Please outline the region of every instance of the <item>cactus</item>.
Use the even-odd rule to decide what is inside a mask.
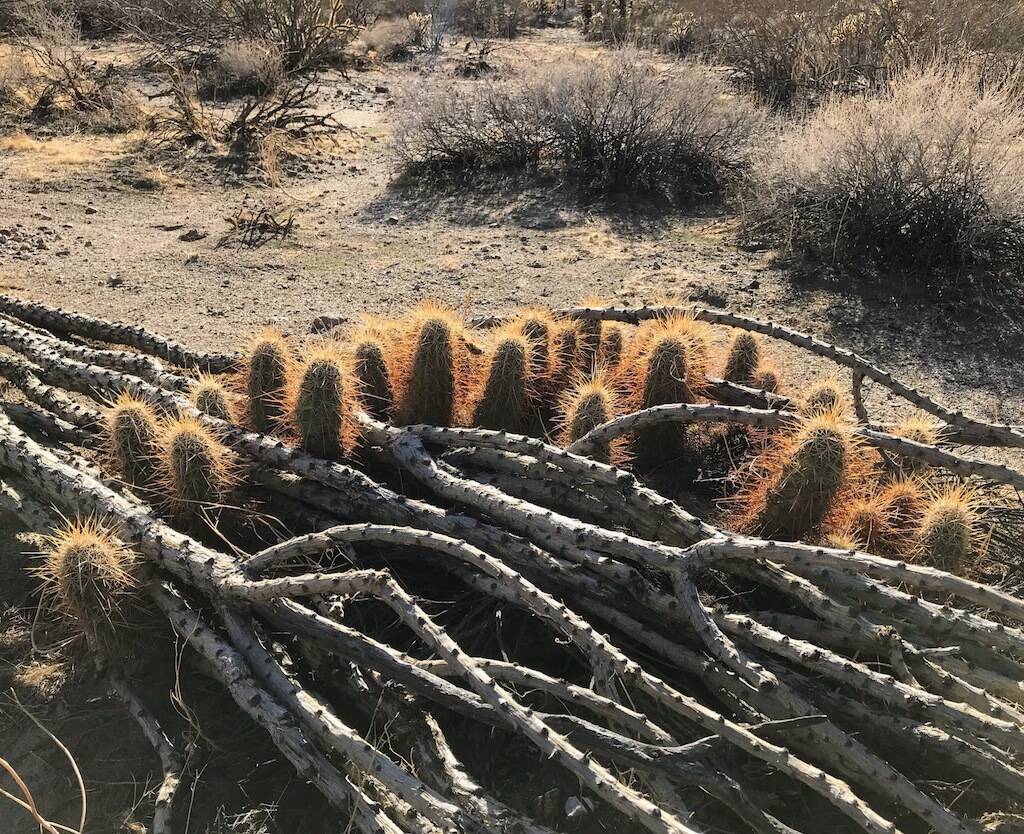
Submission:
[[[106,528],[94,519],[68,523],[45,541],[41,565],[36,572],[43,581],[43,598],[47,606],[64,618],[84,637],[89,648],[104,658],[122,660],[140,609],[137,603],[140,584],[139,573],[140,559]]]
[[[314,456],[336,461],[350,449],[353,430],[354,380],[350,377],[339,350],[330,343],[311,349],[289,379],[287,400],[291,425],[302,448]]]
[[[599,355],[599,366],[610,373],[618,369],[625,351],[626,343],[625,331],[622,325],[614,322],[605,323],[601,336]]]
[[[575,377],[580,366],[579,331],[570,323],[563,323],[557,328],[552,337],[551,375],[551,384],[554,391],[559,392],[565,389]]]
[[[530,356],[530,366],[531,374],[534,378],[539,379],[546,377],[550,369],[552,341],[553,334],[556,329],[555,323],[550,313],[540,310],[531,310],[523,314],[519,320],[519,330],[529,341],[531,351]]]
[[[155,412],[147,402],[124,391],[113,404],[107,418],[107,437],[108,455],[115,470],[129,483],[139,487],[149,487],[152,483],[160,450],[159,441],[160,430]]]
[[[463,348],[453,320],[448,316],[425,316],[414,329],[414,351],[409,364],[406,385],[399,409],[399,423],[428,423],[432,425],[449,426],[456,422],[456,409],[458,365],[457,351]]]
[[[976,501],[975,494],[969,489],[961,485],[955,485],[935,494],[924,509],[918,529],[918,559],[938,568],[952,572],[959,572],[965,569],[977,554],[979,541],[978,530],[979,518],[975,507]]]
[[[880,498],[889,509],[891,526],[899,538],[900,547],[909,546],[911,534],[917,527],[926,502],[925,488],[920,480],[913,478],[900,478],[888,484],[880,493]]]
[[[582,379],[564,394],[559,403],[560,423],[562,427],[561,445],[567,446],[585,435],[598,426],[613,419],[617,411],[615,393],[602,373],[591,379]],[[588,451],[588,455],[606,463],[610,462],[613,453],[607,442]]]
[[[810,382],[798,404],[798,411],[805,416],[812,416],[816,414],[836,411],[845,412],[849,410],[849,400],[839,380],[832,376]]]
[[[579,369],[585,373],[592,373],[597,365],[602,338],[602,322],[598,319],[581,319],[576,322],[577,335],[577,347],[578,351],[577,362]]]
[[[781,373],[775,365],[767,362],[762,362],[755,370],[750,381],[750,385],[759,390],[776,394],[781,392],[782,384],[782,380]]]
[[[182,516],[191,516],[204,506],[220,503],[230,491],[234,481],[227,451],[215,434],[196,419],[188,416],[178,416],[165,426],[161,440],[161,487],[173,512]]]
[[[227,389],[218,377],[204,374],[198,378],[190,396],[193,405],[200,411],[212,417],[231,423],[235,421],[231,396]]]
[[[248,422],[254,430],[264,433],[270,433],[280,429],[284,416],[285,386],[292,360],[290,350],[282,334],[273,330],[267,330],[254,340],[249,348],[244,381],[248,402]]]
[[[394,393],[385,357],[385,349],[380,340],[370,336],[365,336],[357,341],[354,353],[354,373],[359,385],[360,398],[367,412],[377,420],[389,420],[394,407]]]
[[[630,374],[627,385],[631,390],[629,405],[632,411],[665,404],[693,402],[704,385],[708,351],[705,327],[689,317],[675,316],[670,318],[647,323],[638,334],[636,349],[627,364]],[[685,455],[687,430],[684,426],[668,424],[648,427],[636,433],[634,444],[637,457],[641,462],[651,463]]]
[[[862,549],[885,555],[892,553],[898,538],[898,533],[893,521],[893,508],[883,495],[872,495],[855,499],[842,509],[842,535],[851,541],[857,542]]]
[[[813,414],[775,438],[752,470],[750,483],[745,485],[737,499],[742,507],[737,522],[738,526],[770,537],[797,540],[820,526],[846,490],[853,490],[863,482],[870,467],[862,445],[853,433],[854,424],[839,411],[834,409]]]
[[[731,382],[745,384],[752,382],[761,360],[761,350],[759,340],[752,334],[741,330],[733,338],[730,344],[723,372],[724,379]]]
[[[526,429],[530,413],[530,406],[533,395],[529,365],[530,344],[526,338],[513,330],[498,335],[495,346],[489,357],[487,369],[481,390],[475,398],[474,424],[483,428],[521,433]]]
[[[894,427],[892,433],[898,436],[914,442],[929,445],[935,445],[940,442],[942,435],[942,427],[931,420],[916,416],[903,420]],[[926,462],[918,458],[898,454],[894,456],[902,472],[908,475],[924,473],[929,467]]]

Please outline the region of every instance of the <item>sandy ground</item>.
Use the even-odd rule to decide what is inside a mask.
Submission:
[[[443,66],[432,74],[415,63],[324,80],[323,100],[349,130],[306,176],[288,179],[279,190],[226,183],[167,166],[143,171],[156,190],[139,189],[138,137],[0,138],[0,291],[114,319],[136,322],[205,348],[234,349],[266,323],[303,335],[318,314],[392,313],[425,298],[442,299],[471,313],[504,312],[522,304],[567,305],[592,294],[622,305],[675,299],[731,309],[783,322],[851,347],[936,398],[987,419],[1024,422],[1021,310],[982,313],[922,295],[850,291],[825,281],[799,280],[773,265],[769,253],[740,251],[733,241],[735,218],[721,214],[615,213],[580,206],[558,188],[503,186],[433,192],[420,183],[398,187],[387,140],[395,122],[394,95],[420,76],[451,84]],[[140,802],[154,773],[144,745],[94,688],[51,702],[47,709],[79,751],[123,733],[126,747],[104,746],[91,788],[129,809],[88,830],[131,830],[133,803]],[[254,249],[219,243],[241,208],[263,205],[295,216],[298,229],[291,239]],[[63,767],[43,736],[26,733],[24,716],[7,707],[0,728],[0,754],[14,751],[28,781]],[[569,31],[534,36],[503,49],[491,63],[555,60],[583,47]],[[6,577],[25,571],[27,549],[14,542],[10,523],[0,519]],[[794,353],[778,349],[793,387],[821,368]],[[18,809],[0,804],[0,830],[14,834],[37,830]],[[13,611],[28,599],[24,584],[11,580],[2,596]],[[868,403],[877,414],[889,412],[890,397],[875,389]],[[57,784],[69,809],[76,803],[68,776],[62,770]],[[0,652],[10,669],[24,649]],[[203,832],[209,820],[201,820],[188,831]]]

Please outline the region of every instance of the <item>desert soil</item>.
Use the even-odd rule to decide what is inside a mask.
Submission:
[[[388,140],[395,125],[395,99],[412,84],[480,83],[453,80],[448,62],[399,64],[323,80],[322,103],[347,128],[336,144],[277,189],[222,179],[194,166],[150,165],[137,154],[141,136],[8,137],[0,140],[0,292],[148,327],[204,348],[231,350],[268,323],[304,336],[314,316],[331,312],[355,321],[361,313],[392,314],[425,298],[443,300],[471,314],[505,312],[522,305],[568,305],[591,295],[619,305],[677,299],[776,320],[848,346],[947,404],[990,420],[1024,422],[1024,313],[1009,306],[968,308],[921,291],[909,295],[901,282],[856,291],[826,279],[798,278],[774,264],[771,253],[743,251],[734,242],[735,217],[714,211],[694,214],[582,206],[555,184],[477,186],[432,190],[426,183],[398,184]],[[82,760],[94,809],[89,832],[136,831],[157,770],[146,745],[96,681],[45,698],[36,688],[36,709]],[[47,786],[40,803],[69,825],[77,815],[77,794],[65,762],[7,698],[0,716],[0,750],[30,783]],[[27,634],[31,586],[23,579],[35,545],[16,542],[9,522],[2,535],[0,598],[6,606],[0,644],[7,679],[24,674]],[[266,764],[271,752],[257,746],[232,798],[238,809],[283,801],[302,807],[306,795],[282,769]],[[562,60],[573,52],[590,50],[569,31],[538,34],[505,46],[490,59],[500,73],[527,62]],[[296,218],[292,238],[253,249],[223,238],[240,210],[264,206]],[[776,351],[794,388],[822,368],[780,348]],[[14,834],[38,830],[20,808],[0,803],[0,830]],[[215,801],[201,791],[189,832],[206,832]],[[125,61],[131,50],[117,43],[98,43],[97,56]],[[868,403],[878,416],[890,416],[890,398],[876,389]],[[267,831],[304,830],[301,818],[267,824]],[[203,771],[209,778],[232,744],[222,745]],[[153,83],[139,70],[140,86]],[[246,791],[247,778],[261,789]]]

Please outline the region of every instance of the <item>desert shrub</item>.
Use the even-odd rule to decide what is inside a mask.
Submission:
[[[470,35],[506,38],[514,38],[519,34],[526,23],[531,10],[523,0],[457,0],[454,4],[454,23],[459,30]]]
[[[281,180],[281,163],[310,156],[337,131],[338,125],[330,114],[316,112],[315,99],[319,90],[315,76],[307,78],[291,76],[269,93],[247,97],[234,110],[222,111],[204,106],[201,94],[201,84],[196,73],[174,72],[170,76],[172,102],[170,107],[152,120],[152,133],[146,144],[148,154],[162,161],[182,165],[193,159],[205,160],[242,176],[256,175],[273,186]]]
[[[715,0],[709,3],[692,0],[603,0],[598,5],[591,1],[580,5],[580,23],[588,39],[634,43],[680,54],[697,53],[728,68],[732,80],[743,89],[780,108],[816,102],[833,93],[884,87],[890,78],[928,61],[963,62],[991,78],[1016,67],[1024,54],[1024,6],[989,0],[836,0]]]
[[[764,238],[800,256],[864,274],[894,270],[925,276],[989,271],[1019,265],[1024,254],[1024,199],[1018,187],[1024,172],[1024,110],[1016,84],[979,85],[976,75],[942,67],[908,71],[880,95],[832,100],[783,132],[777,143],[767,145],[753,155],[744,228],[748,236]]]
[[[87,50],[80,41],[80,32],[75,16],[69,10],[54,12],[40,5],[25,10],[21,31],[4,57],[0,69],[0,107],[4,112],[5,121],[26,129],[30,124],[43,125],[50,131],[67,132],[86,130],[101,132],[124,132],[140,126],[144,115],[139,99],[113,66],[102,67],[88,58]]]
[[[415,89],[403,98],[396,140],[397,154],[408,170],[430,168],[461,172],[490,168],[523,169],[556,168],[571,176],[585,191],[604,194],[649,193],[676,199],[704,198],[715,193],[743,164],[748,144],[765,120],[762,111],[745,99],[727,94],[725,83],[707,67],[689,63],[663,71],[631,49],[600,58],[532,69],[516,79],[437,89]]]
[[[356,27],[349,21],[344,0],[222,0],[222,8],[217,16],[222,23],[226,23],[241,38],[276,45],[280,50],[285,69],[291,71],[308,69],[338,61],[343,47],[355,37]]]
[[[215,61],[202,75],[202,90],[204,94],[217,98],[229,98],[241,95],[265,95],[277,89],[284,79],[284,69],[281,55],[275,46],[264,42],[250,41],[229,41],[219,48]]]
[[[414,47],[422,46],[425,41],[427,31],[422,16],[413,14],[407,17],[379,20],[362,32],[359,39],[369,52],[375,53],[382,60],[393,60],[407,56]]]

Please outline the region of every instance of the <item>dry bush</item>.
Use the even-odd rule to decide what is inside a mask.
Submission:
[[[330,115],[315,112],[315,100],[318,90],[316,78],[290,78],[268,94],[246,98],[233,112],[219,112],[205,106],[200,93],[201,84],[196,74],[174,71],[170,74],[172,103],[167,112],[154,120],[152,138],[148,145],[152,154],[160,159],[173,159],[180,164],[194,158],[204,159],[243,176],[255,173],[270,184],[277,185],[281,179],[280,164],[283,160],[309,156],[341,128]]]
[[[219,48],[213,64],[202,73],[202,90],[205,95],[214,98],[230,98],[242,95],[264,96],[277,89],[284,81],[284,67],[280,52],[274,45],[257,41],[228,41]]]
[[[426,28],[421,15],[413,14],[407,17],[403,17],[378,20],[361,33],[359,40],[366,50],[375,54],[382,60],[395,60],[405,57],[415,48],[423,45],[426,37]]]
[[[745,226],[747,235],[765,238],[801,256],[846,268],[895,269],[923,275],[974,272],[1020,265],[1024,253],[1024,196],[1019,189],[1024,172],[1024,111],[1019,86],[1013,83],[979,85],[977,75],[947,67],[908,71],[877,97],[860,96],[833,100],[783,132],[779,140],[753,154]]]
[[[70,12],[54,12],[40,6],[25,11],[23,33],[16,38],[0,69],[0,106],[8,123],[23,128],[31,122],[57,132],[85,130],[100,132],[124,132],[140,126],[144,114],[139,100],[113,66],[102,68],[89,58],[79,39],[77,20]]]
[[[879,0],[866,3],[849,0],[716,0],[710,4],[693,0],[635,0],[631,3],[605,0],[599,5],[585,3],[581,8],[581,23],[588,38],[616,42],[627,41],[683,54],[698,52],[728,67],[736,84],[779,108],[808,101],[813,103],[834,92],[856,92],[869,87],[881,87],[908,67],[938,60],[965,62],[991,78],[1017,66],[1024,51],[1024,6],[989,0]]]
[[[356,28],[349,20],[343,0],[221,0],[221,9],[214,16],[214,22],[220,22],[239,38],[278,45],[285,69],[290,72],[306,70],[341,61],[341,49],[355,37]]]
[[[682,64],[664,72],[632,50],[623,50],[605,57],[531,69],[518,79],[430,90],[416,89],[404,97],[396,140],[397,153],[407,169],[432,168],[458,172],[486,168],[526,169],[553,166],[570,175],[585,191],[606,194],[644,193],[685,200],[712,196],[743,163],[749,142],[764,124],[764,113],[744,98],[729,95],[723,82],[710,69],[698,64]]]

